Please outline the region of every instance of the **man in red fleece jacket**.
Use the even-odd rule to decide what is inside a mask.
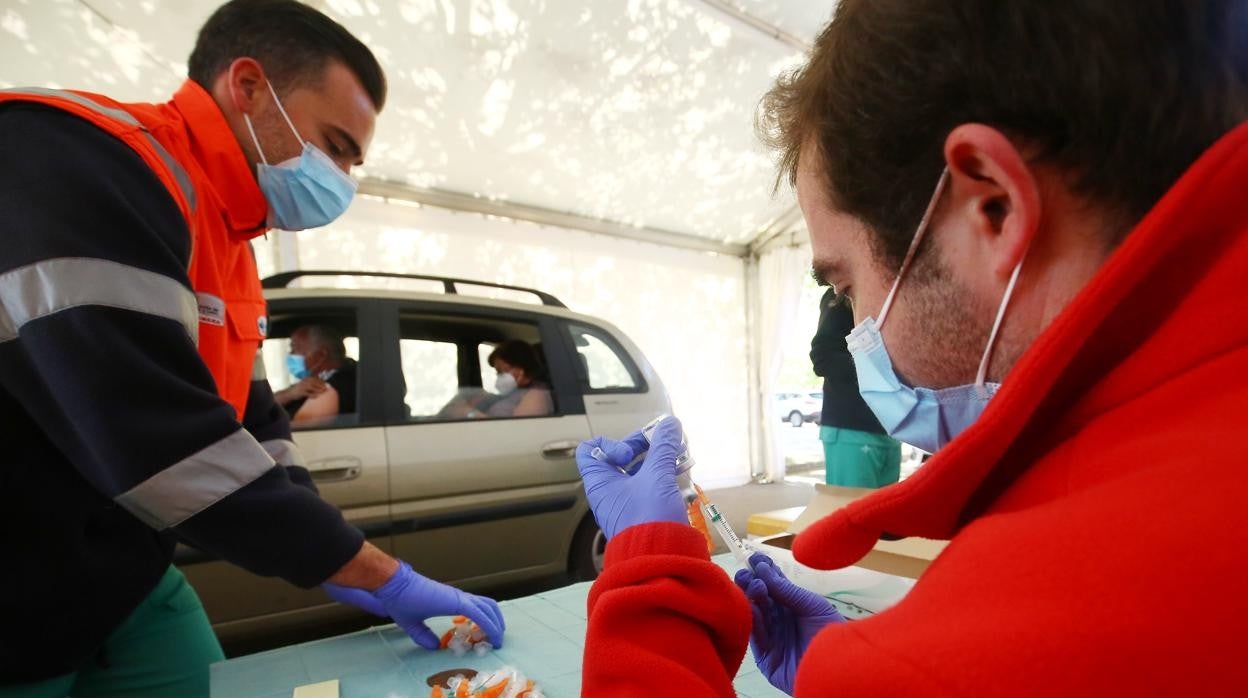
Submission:
[[[1248,569],[1248,465],[1236,449],[1248,426],[1248,0],[1215,0],[1055,3],[1039,0],[842,0],[806,65],[783,77],[764,100],[760,123],[796,191],[810,231],[816,274],[852,300],[858,326],[850,337],[864,396],[890,432],[939,450],[918,473],[829,516],[798,536],[793,553],[802,563],[826,570],[854,564],[884,532],[952,541],[901,603],[866,620],[844,623],[823,600],[791,585],[759,556],[733,582],[709,561],[701,537],[685,524],[673,478],[678,424],[661,429],[645,462],[631,478],[613,468],[639,450],[636,440],[587,442],[577,455],[595,514],[610,538],[605,570],[590,594],[583,695],[728,696],[748,637],[761,668],[776,685],[797,696],[970,694],[981,695],[1228,694],[1248,687],[1248,648],[1239,636],[1248,619],[1242,584]]]

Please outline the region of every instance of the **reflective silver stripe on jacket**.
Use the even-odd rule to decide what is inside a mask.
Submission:
[[[264,441],[260,444],[269,455],[279,464],[285,466],[294,466],[307,467],[301,452],[293,441],[282,439],[272,439]]]
[[[259,349],[256,353],[253,365],[253,369],[251,379],[252,382],[259,381],[267,381],[267,373],[262,353]]]
[[[0,92],[8,94],[53,97],[69,101],[106,116],[138,128],[172,173],[192,212],[196,209],[196,194],[188,174],[178,161],[157,141],[140,121],[126,111],[102,105],[82,95],[67,91],[40,87],[3,88]]]
[[[71,308],[81,306],[102,306],[120,308],[174,320],[182,325],[194,343],[198,337],[198,310],[194,294],[173,278],[113,261],[91,258],[66,257],[44,260],[0,274],[0,343],[16,339],[25,323]]]
[[[258,478],[275,466],[274,461],[247,431],[240,429],[230,435],[156,474],[115,498],[116,502],[153,528],[161,530],[177,525]]]

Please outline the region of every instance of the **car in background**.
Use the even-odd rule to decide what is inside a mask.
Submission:
[[[578,443],[596,434],[620,438],[671,409],[664,384],[641,352],[620,330],[601,319],[569,311],[558,299],[541,291],[459,279],[393,274],[301,270],[264,279],[269,318],[267,326],[230,321],[231,332],[261,342],[266,373],[275,391],[292,382],[284,367],[291,333],[305,325],[327,326],[344,338],[347,355],[356,361],[356,410],[293,433],[322,497],[333,504],[376,545],[430,577],[473,592],[564,575],[583,580],[594,578],[602,568],[605,540],[588,508],[574,457]],[[198,592],[218,637],[227,644],[314,625],[326,625],[360,612],[331,602],[320,589],[302,590],[280,579],[261,577],[180,544],[174,559]],[[445,405],[464,394],[490,397],[496,375],[486,359],[501,342],[518,339],[531,345],[546,369],[553,405],[549,415],[530,417],[474,418],[446,416]],[[432,283],[436,292],[311,287],[329,277],[385,277]],[[510,298],[536,299],[537,304],[462,293],[474,288]]]
[[[795,427],[800,427],[807,423],[820,423],[823,401],[823,395],[821,391],[804,390],[789,390],[775,393],[774,397],[776,414],[784,421]]]

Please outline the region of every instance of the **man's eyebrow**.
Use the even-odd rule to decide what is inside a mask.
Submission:
[[[340,127],[331,124],[328,127],[332,132],[346,142],[347,149],[352,156],[358,161],[362,158],[362,149],[354,138],[345,130]]]

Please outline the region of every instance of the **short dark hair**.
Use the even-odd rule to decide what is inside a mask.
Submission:
[[[533,346],[524,341],[512,339],[504,341],[495,348],[488,357],[487,361],[492,366],[496,359],[501,359],[511,365],[522,369],[531,380],[545,380],[545,370],[542,362]]]
[[[217,9],[202,27],[188,62],[188,76],[208,91],[219,75],[235,60],[241,57],[250,57],[261,63],[275,89],[318,84],[330,60],[341,61],[359,80],[379,113],[386,100],[387,84],[383,70],[372,52],[345,28],[321,12],[294,0],[231,0]]]
[[[307,340],[315,346],[325,349],[331,361],[341,363],[347,359],[343,334],[329,325],[312,324],[298,328],[306,333]]]
[[[763,140],[780,151],[780,176],[795,184],[799,157],[806,143],[817,145],[815,170],[821,174],[832,206],[863,221],[873,232],[875,257],[899,265],[944,166],[944,138],[959,124],[973,122],[992,126],[1067,173],[1073,190],[1103,212],[1111,226],[1105,244],[1116,245],[1209,145],[1248,117],[1248,0],[842,0],[831,23],[819,34],[807,64],[782,76],[761,103],[755,124]]]

